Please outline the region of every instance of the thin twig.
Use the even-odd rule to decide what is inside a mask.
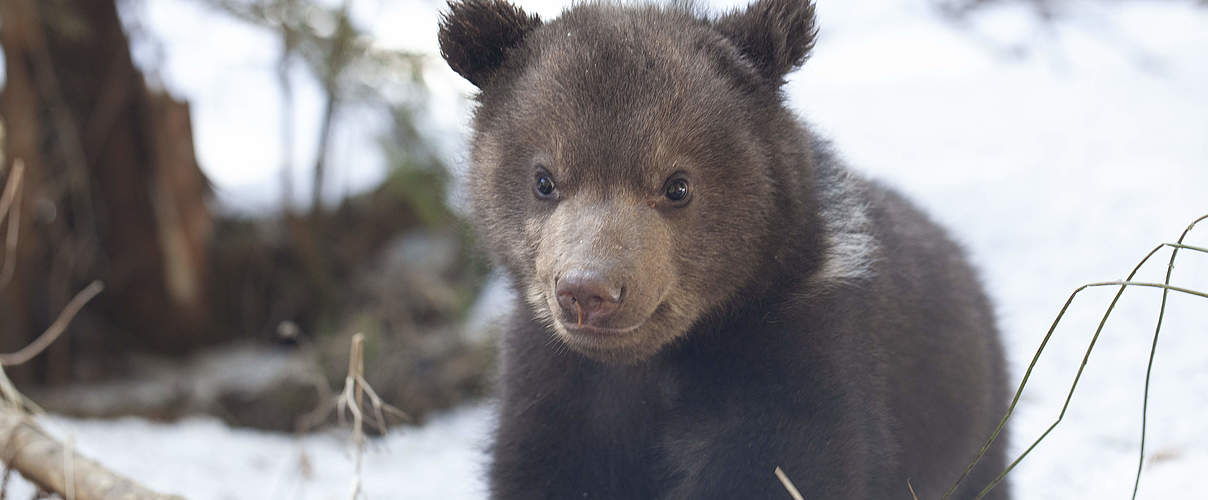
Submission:
[[[63,447],[64,463],[64,476],[65,490],[64,494],[65,500],[75,500],[76,496],[75,472],[73,459],[74,455],[75,443],[74,435],[69,433]]]
[[[6,500],[7,494],[7,489],[12,470],[11,466],[8,466],[6,461],[4,468],[3,476],[0,480],[0,500]]]
[[[355,346],[350,353],[350,375],[346,376],[344,384],[339,394],[330,398],[331,391],[321,379],[316,381],[316,386],[320,394],[320,405],[300,419],[299,431],[304,431],[320,424],[334,409],[340,425],[343,425],[346,411],[355,417],[358,415],[365,416],[363,401],[359,404],[352,404],[357,400],[356,391],[363,391],[362,398],[367,397],[374,413],[374,419],[364,421],[385,435],[388,428],[388,416],[397,418],[403,421],[410,420],[410,416],[404,411],[385,402],[363,376],[363,347],[360,353],[362,360],[358,369],[352,369],[356,351]],[[358,370],[362,372],[362,375],[351,375]]]
[[[56,340],[63,332],[74,317],[82,307],[103,290],[103,284],[99,280],[93,282],[74,296],[47,330],[33,342],[15,353],[0,354],[0,366],[13,366],[23,364],[38,355]]]
[[[362,410],[363,388],[357,381],[362,379],[364,368],[363,360],[364,342],[364,334],[357,333],[352,336],[348,374],[344,389],[345,401],[353,417],[353,440],[355,448],[355,475],[350,500],[356,500],[360,493],[363,456],[365,438],[363,430],[363,414]]]
[[[359,385],[364,388],[366,395],[370,397],[370,402],[374,409],[377,420],[376,428],[385,435],[387,429],[387,425],[385,417],[386,412],[405,421],[411,418],[406,412],[383,401],[365,379],[362,376],[357,378]]]
[[[316,424],[326,418],[333,406],[341,426],[345,421],[345,412],[352,416],[352,433],[351,440],[354,446],[355,456],[354,476],[350,496],[354,500],[361,496],[361,477],[365,440],[364,426],[366,422],[364,400],[367,396],[374,413],[368,423],[383,434],[387,432],[386,414],[405,418],[409,418],[405,412],[384,402],[364,377],[364,335],[356,332],[351,339],[348,370],[343,387],[333,401],[328,398],[321,398],[320,406],[305,416],[305,423]]]
[[[46,412],[33,402],[24,396],[15,386],[7,376],[1,364],[0,367],[0,409],[5,409],[35,414],[42,414]]]

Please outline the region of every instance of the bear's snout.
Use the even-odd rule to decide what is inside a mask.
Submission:
[[[568,273],[557,280],[555,291],[562,315],[568,325],[581,326],[605,327],[615,311],[620,307],[623,297],[624,288],[610,282],[601,273],[583,270],[579,270]]]
[[[675,283],[671,254],[671,231],[658,210],[651,210],[636,196],[605,196],[582,188],[574,195],[561,200],[549,217],[538,226],[542,231],[537,242],[535,264],[538,281],[528,288],[530,302],[539,314],[548,318],[558,336],[574,348],[610,359],[621,359],[624,352],[646,342],[654,344],[663,338],[656,312]]]

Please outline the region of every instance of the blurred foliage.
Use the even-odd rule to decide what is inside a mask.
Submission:
[[[320,2],[304,0],[198,0],[228,13],[237,18],[279,33],[282,38],[284,52],[291,57],[298,57],[319,80],[337,82],[345,97],[359,96],[379,97],[391,87],[401,85],[408,88],[422,82],[422,56],[417,53],[385,49],[375,46],[371,37],[353,23],[349,15],[350,2],[346,1],[335,7]]]
[[[293,148],[288,124],[293,122],[292,88],[297,64],[321,87],[325,103],[317,144],[310,217],[306,225],[291,221],[285,239],[279,243],[296,249],[304,285],[316,298],[319,314],[310,325],[339,325],[348,310],[346,280],[384,251],[391,240],[421,228],[444,228],[457,224],[445,201],[448,170],[420,125],[429,97],[423,80],[424,57],[417,53],[380,47],[351,15],[351,0],[328,2],[313,0],[195,0],[278,35],[281,44],[277,72],[283,100],[284,150],[283,181],[287,195],[282,211],[286,219],[293,217],[288,202],[290,158]],[[351,196],[325,214],[320,199],[332,129],[341,125],[340,112],[354,107],[359,117],[374,116],[387,126],[377,141],[389,173],[378,187]],[[300,305],[288,309],[315,314],[315,307]],[[311,331],[331,331],[326,326]]]
[[[421,223],[428,226],[447,225],[453,221],[444,196],[449,177],[448,171],[416,127],[415,119],[416,111],[409,106],[399,106],[391,110],[392,128],[380,138],[380,145],[385,155],[389,171],[383,186],[389,193],[407,201],[419,217]]]
[[[1045,21],[1051,21],[1062,16],[1064,7],[1069,3],[1063,0],[932,0],[933,4],[943,13],[955,19],[960,19],[990,6],[1015,4],[1028,6],[1039,18]],[[1208,7],[1208,0],[1194,0],[1198,5]],[[1119,0],[1097,0],[1104,3],[1115,3]],[[1150,0],[1170,2],[1170,0]]]
[[[1048,0],[933,0],[934,5],[944,14],[957,19],[962,18],[984,8],[995,5],[1016,4],[1028,4],[1038,17],[1048,20],[1054,17],[1055,2]]]
[[[351,0],[340,3],[305,0],[196,0],[214,7],[239,19],[275,32],[281,39],[279,78],[285,99],[292,99],[290,66],[300,62],[325,92],[326,102],[314,175],[313,211],[321,210],[318,201],[323,179],[328,140],[339,110],[358,105],[373,112],[382,111],[390,128],[381,142],[391,174],[390,185],[404,180],[408,185],[391,192],[406,197],[424,216],[424,220],[433,223],[444,222],[444,166],[420,131],[418,123],[428,97],[423,81],[424,57],[420,53],[383,48],[375,44],[372,36],[354,22],[350,14]],[[287,103],[285,113],[292,113],[292,103]],[[292,118],[287,116],[284,122],[289,124]]]

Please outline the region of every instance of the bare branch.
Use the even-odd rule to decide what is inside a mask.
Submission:
[[[0,354],[0,366],[11,366],[23,364],[39,354],[55,341],[59,337],[82,307],[103,290],[103,284],[99,281],[93,281],[91,284],[76,294],[46,331],[33,342],[15,353]]]

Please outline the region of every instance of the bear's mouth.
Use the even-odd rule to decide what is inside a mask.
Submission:
[[[676,335],[666,327],[670,305],[664,301],[660,301],[653,311],[635,323],[624,327],[607,327],[583,325],[577,325],[573,322],[555,318],[552,330],[557,339],[571,349],[597,361],[627,364],[637,362],[648,358],[653,355]]]
[[[622,348],[637,341],[641,337],[640,333],[645,326],[650,324],[655,311],[638,318],[631,319],[631,323],[625,326],[614,326],[594,325],[584,322],[580,323],[571,318],[554,315],[554,330],[561,339],[572,347],[584,347],[590,349],[609,349]]]
[[[631,333],[646,324],[647,318],[631,326],[616,328],[594,326],[583,324],[571,324],[565,323],[559,320],[559,324],[569,333],[573,335],[594,336],[616,336]]]
[[[623,354],[643,344],[643,336],[640,332],[651,322],[649,316],[635,324],[629,326],[617,328],[583,325],[557,320],[554,329],[556,335],[564,344],[581,353],[598,360],[623,360],[635,357]]]

